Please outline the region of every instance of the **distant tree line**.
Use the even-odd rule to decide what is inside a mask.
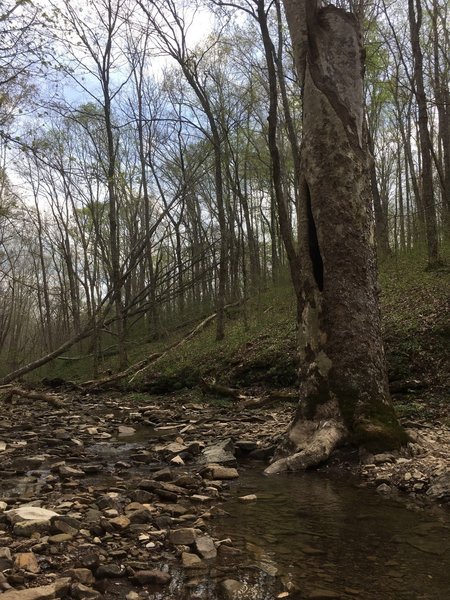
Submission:
[[[256,295],[297,268],[297,225],[302,214],[299,164],[302,108],[290,39],[280,1],[248,0],[203,2],[104,0],[81,7],[70,2],[52,8],[7,0],[0,8],[0,34],[6,42],[0,52],[0,374],[11,373],[42,356],[54,357],[78,342],[77,351],[92,356],[93,376],[101,372],[104,356],[113,351],[122,370],[129,362],[128,351],[132,343],[155,340],[175,328],[217,311],[217,340],[226,336],[225,304]],[[380,260],[402,253],[424,252],[429,269],[438,266],[450,232],[450,70],[449,3],[445,0],[369,0],[338,3],[359,16],[364,34],[365,58],[366,139],[372,155],[371,178],[376,241]],[[197,43],[192,36],[205,17],[212,30]]]

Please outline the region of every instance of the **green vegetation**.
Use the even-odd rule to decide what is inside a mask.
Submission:
[[[210,326],[189,342],[172,352],[139,375],[133,382],[133,388],[148,393],[165,393],[198,386],[202,378],[215,378],[219,383],[240,388],[253,387],[276,388],[294,386],[296,379],[295,299],[289,284],[271,288],[246,303],[246,319],[242,308],[228,314],[225,340],[217,343],[214,338],[214,325]],[[425,272],[419,255],[388,260],[382,266],[380,277],[385,345],[390,379],[398,413],[403,417],[411,418],[445,416],[447,412],[446,395],[450,387],[450,369],[448,353],[450,338],[450,272],[448,268]],[[67,380],[82,381],[91,377],[91,359],[73,361],[57,360],[38,376],[60,377]],[[129,347],[130,362],[137,362],[146,356],[162,350],[186,335],[195,325],[191,323],[183,328],[178,328],[164,339],[149,343],[141,343],[136,339]],[[114,367],[114,355],[106,358],[101,368],[105,371]]]

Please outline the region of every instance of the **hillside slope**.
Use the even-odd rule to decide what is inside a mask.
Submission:
[[[148,393],[165,393],[198,386],[203,379],[214,379],[220,384],[241,388],[283,388],[295,386],[297,364],[295,314],[295,300],[289,285],[268,289],[246,303],[245,308],[233,309],[228,315],[225,340],[217,343],[214,338],[214,326],[210,325],[193,339],[146,369],[133,380],[132,389]],[[445,412],[450,383],[449,345],[450,346],[450,271],[446,268],[431,272],[425,272],[420,262],[412,258],[393,259],[384,265],[380,274],[381,296],[385,345],[391,386],[400,412],[406,415],[425,412]],[[38,376],[60,377],[66,380],[82,381],[90,377],[90,359],[76,361],[56,361]],[[192,324],[174,331],[164,339],[151,343],[140,343],[136,339],[129,349],[130,362],[137,362],[146,356],[162,350],[187,334],[193,328]],[[114,357],[106,358],[103,366],[105,370],[114,368]],[[127,388],[127,381],[123,381],[122,386]]]

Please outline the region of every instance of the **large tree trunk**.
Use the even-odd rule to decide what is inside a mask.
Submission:
[[[308,468],[326,460],[334,449],[346,440],[376,450],[398,447],[405,441],[405,436],[397,421],[390,402],[381,334],[372,220],[369,168],[363,124],[363,55],[357,21],[352,15],[333,6],[321,8],[309,0],[285,0],[286,11],[296,54],[297,67],[304,84],[301,205],[299,223],[299,239],[301,263],[301,294],[299,298],[299,332],[301,399],[296,416],[289,430],[287,449],[291,454],[288,458],[280,458],[267,469],[267,473]]]

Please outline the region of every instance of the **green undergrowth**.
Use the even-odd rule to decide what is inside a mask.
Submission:
[[[415,255],[392,259],[383,265],[380,276],[384,337],[389,376],[394,396],[397,414],[405,418],[442,418],[450,423],[450,267],[450,261],[448,255],[443,266],[431,271],[426,270],[420,256]],[[396,383],[407,382],[401,388],[397,393]]]
[[[156,393],[175,391],[184,387],[194,388],[204,379],[215,379],[222,384],[241,387],[258,386],[283,387],[295,384],[297,367],[295,341],[295,308],[294,297],[289,287],[283,287],[269,290],[261,294],[259,298],[248,301],[245,308],[246,314],[245,319],[242,310],[227,317],[225,339],[219,342],[215,341],[215,327],[214,323],[189,342],[172,351],[154,366],[149,368],[134,381],[144,389]]]
[[[132,383],[132,389],[148,393],[163,393],[196,388],[203,378],[214,379],[221,384],[240,388],[253,387],[273,388],[294,386],[296,382],[297,361],[296,354],[295,301],[288,284],[268,289],[247,301],[245,308],[235,309],[227,315],[226,338],[220,342],[215,341],[215,322],[211,324],[197,336],[142,372]],[[401,388],[394,396],[398,413],[405,417],[432,416],[449,410],[445,399],[449,389],[450,305],[450,271],[447,266],[431,271],[425,271],[423,257],[406,256],[387,261],[382,266],[380,276],[384,336],[390,381]],[[129,342],[129,363],[138,362],[148,355],[160,351],[181,339],[196,325],[194,321],[155,342],[145,344],[137,337]],[[56,361],[39,376],[61,377],[66,380],[81,381],[92,377],[90,359],[76,361]],[[105,371],[115,369],[116,356],[106,358],[101,368]],[[126,389],[128,384],[125,380],[122,384]]]
[[[432,271],[424,271],[413,258],[395,259],[384,265],[380,275],[382,293],[381,298],[385,344],[391,380],[413,378],[421,380],[425,377],[431,383],[445,382],[449,374],[448,365],[448,351],[450,340],[450,267],[445,267]]]

